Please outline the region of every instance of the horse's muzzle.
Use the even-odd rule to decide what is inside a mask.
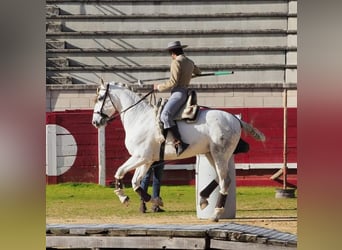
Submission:
[[[93,120],[92,123],[92,125],[96,127],[97,129],[100,125],[100,124],[97,120]]]
[[[94,120],[92,121],[93,127],[94,125],[97,129],[98,128],[105,125],[106,123],[106,119],[101,117],[99,120]]]

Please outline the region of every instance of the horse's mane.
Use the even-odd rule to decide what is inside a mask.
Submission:
[[[131,91],[136,93],[136,91],[133,87],[132,85],[129,85],[125,83],[117,82],[115,82],[111,81],[113,82],[108,82],[108,84],[111,84],[119,86],[127,89]]]
[[[136,86],[124,83],[111,81],[112,82],[105,82],[101,79],[103,85],[106,86],[108,84],[110,84],[118,86],[128,90],[134,94],[139,98],[142,98],[143,94],[143,93],[140,92],[135,88]],[[94,103],[96,103],[98,98],[99,93],[99,89],[98,87],[96,95],[94,99]],[[147,99],[146,97],[143,101],[147,104],[151,106],[153,106]]]
[[[111,84],[124,88],[137,95],[137,97],[140,97],[141,98],[144,94],[138,91],[135,85],[128,84],[119,82],[115,82],[111,81],[113,82],[109,82],[106,84]],[[152,104],[147,100],[147,99],[146,97],[143,101],[147,104],[150,105]]]

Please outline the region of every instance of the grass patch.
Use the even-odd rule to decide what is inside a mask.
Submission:
[[[297,217],[297,198],[285,199],[279,199],[275,198],[275,188],[271,187],[238,187],[237,190],[237,217]]]
[[[140,214],[138,210],[140,202],[138,195],[129,187],[125,188],[125,192],[130,198],[130,205],[127,207],[121,204],[117,197],[113,192],[113,188],[105,187],[94,184],[78,183],[63,183],[65,184],[49,185],[46,186],[46,217],[47,223],[56,219],[66,222],[76,220],[95,220],[104,221],[108,220],[114,223],[118,223],[124,219],[130,218],[142,219],[146,220],[167,217],[175,217],[190,216],[195,219],[196,217],[196,193],[195,186],[162,186],[161,195],[165,204],[166,213],[152,213]],[[275,188],[271,187],[237,187],[237,192],[236,196],[237,202],[237,207],[236,218],[286,217],[297,217],[297,199],[275,199]]]

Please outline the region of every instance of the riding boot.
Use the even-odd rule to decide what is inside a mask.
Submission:
[[[149,202],[151,199],[151,195],[150,195],[144,190],[140,187],[139,187],[134,191],[136,191],[144,202]]]
[[[186,149],[189,145],[190,144],[184,143],[181,139],[181,138],[177,125],[171,127],[167,130],[170,130],[172,133],[175,140],[175,144],[176,152],[177,156],[181,155]]]

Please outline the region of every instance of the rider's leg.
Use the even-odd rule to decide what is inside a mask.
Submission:
[[[150,168],[150,164],[146,165],[143,165],[135,169],[135,172],[132,179],[132,188],[133,188],[135,192],[137,192],[142,200],[146,202],[150,201],[151,197],[141,186],[141,180],[142,180],[149,169]]]
[[[176,149],[177,156],[178,156],[184,152],[187,148],[190,145],[182,141],[181,136],[179,132],[177,124],[168,129],[171,131],[173,135],[175,140],[174,142]]]
[[[177,155],[180,155],[188,146],[188,144],[184,143],[181,139],[181,137],[176,123],[174,120],[174,118],[179,110],[185,102],[187,97],[187,90],[185,89],[180,88],[175,91],[172,94],[165,106],[161,114],[160,118],[164,125],[164,129],[167,130],[171,131],[175,139],[175,145],[177,145],[176,150]]]

